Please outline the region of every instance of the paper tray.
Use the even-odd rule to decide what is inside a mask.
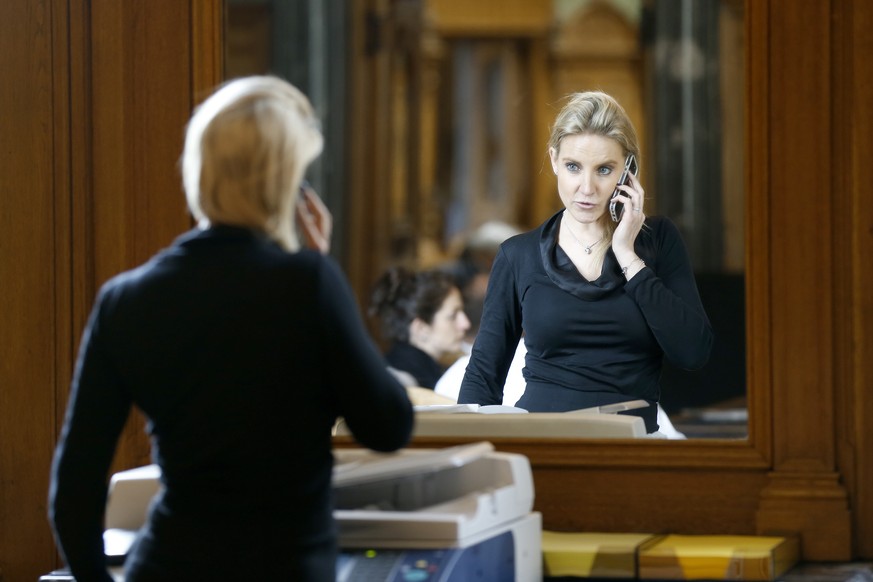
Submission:
[[[411,471],[407,474],[393,472],[390,477],[359,482],[351,486],[334,486],[337,508],[334,513],[339,528],[340,542],[344,546],[381,540],[416,541],[439,544],[450,544],[467,539],[528,514],[532,510],[534,497],[532,475],[527,457],[517,454],[489,452],[459,466],[445,466],[438,470]],[[407,455],[419,453],[421,459],[427,461],[429,450],[407,451]],[[450,458],[443,455],[437,451],[437,458]]]

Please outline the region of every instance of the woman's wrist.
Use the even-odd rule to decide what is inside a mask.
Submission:
[[[629,281],[632,277],[646,266],[645,262],[641,258],[637,256],[627,263],[623,265],[620,263],[622,275],[624,275]]]

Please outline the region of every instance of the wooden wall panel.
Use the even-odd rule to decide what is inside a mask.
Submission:
[[[674,470],[667,472],[655,468],[595,469],[568,472],[560,468],[541,468],[535,472],[535,509],[548,516],[548,529],[560,531],[666,533],[706,534],[741,535],[748,533],[748,524],[754,520],[758,504],[757,492],[764,485],[765,477],[758,472]],[[677,501],[677,491],[682,491],[682,501]]]
[[[140,263],[190,226],[177,167],[185,124],[195,103],[221,79],[221,1],[91,2],[87,0],[5,0],[0,5],[0,68],[5,74],[0,89],[0,193],[3,197],[0,215],[0,280],[4,302],[0,317],[0,580],[31,580],[59,565],[47,518],[48,470],[66,405],[77,344],[97,289],[109,276]],[[132,422],[125,431],[116,461],[120,468],[148,462],[148,444],[140,422]]]
[[[829,2],[818,2],[803,10],[797,10],[790,1],[771,1],[770,22],[782,21],[782,26],[771,26],[770,69],[775,78],[768,97],[769,123],[769,187],[772,300],[774,398],[773,407],[774,427],[778,432],[787,431],[791,438],[780,439],[775,451],[775,467],[798,470],[832,470],[834,466],[832,433],[833,417],[831,378],[833,367],[831,351],[818,349],[821,339],[831,335],[832,272],[830,266],[832,253],[831,220],[835,198],[826,194],[830,188],[830,171],[822,171],[822,165],[830,166],[830,55]],[[798,426],[789,419],[803,417],[811,402],[818,402],[817,412],[810,425]],[[797,285],[793,273],[808,273],[802,285]],[[807,236],[794,236],[797,230],[807,230]]]
[[[770,272],[769,231],[768,226],[770,210],[768,190],[770,165],[769,152],[769,110],[765,105],[770,85],[768,52],[765,47],[769,41],[769,15],[766,3],[745,2],[745,15],[747,40],[746,63],[746,79],[747,99],[745,131],[747,144],[745,152],[746,184],[745,246],[746,282],[747,390],[750,443],[771,462],[772,456],[772,424],[769,412],[772,406],[772,380],[771,359]]]
[[[100,285],[112,276],[141,263],[190,227],[177,164],[182,147],[184,130],[193,103],[192,90],[191,17],[189,4],[170,0],[149,3],[127,2],[94,3],[90,11],[90,74],[91,154],[86,171],[91,174],[91,191],[79,193],[90,199],[89,212],[75,226],[88,231],[91,243],[88,248],[79,249],[94,266],[84,287],[89,294],[81,300],[89,305]],[[144,437],[142,419],[136,414],[132,418],[120,442],[116,463],[119,468],[149,463],[149,445]]]
[[[54,443],[54,389],[56,356],[66,322],[56,320],[56,305],[64,299],[56,294],[58,278],[66,278],[65,264],[56,262],[55,244],[63,244],[64,229],[55,230],[56,211],[63,211],[53,196],[56,140],[63,140],[66,129],[63,119],[56,127],[54,82],[53,6],[49,1],[9,0],[0,4],[0,66],[4,79],[0,86],[0,247],[0,287],[3,304],[0,310],[0,489],[0,580],[22,580],[37,567],[53,564],[54,554],[46,516],[47,471]]]
[[[59,250],[60,257],[69,262],[71,271],[69,295],[70,335],[69,358],[71,362],[63,377],[59,376],[56,392],[56,405],[59,431],[67,404],[68,390],[75,360],[79,337],[86,323],[95,293],[93,230],[82,226],[88,224],[92,215],[92,172],[91,155],[93,136],[91,105],[91,25],[89,0],[70,0],[66,14],[57,13],[58,26],[69,30],[69,44],[67,61],[56,64],[56,69],[64,71],[67,75],[68,104],[58,106],[70,112],[69,159],[69,171],[66,177],[69,183],[69,190],[63,198],[69,208],[68,227],[70,231],[69,248]]]
[[[831,116],[834,135],[832,142],[835,171],[832,189],[835,206],[834,227],[835,251],[833,265],[835,280],[834,316],[836,321],[834,382],[837,389],[837,446],[839,467],[853,499],[853,518],[856,553],[873,557],[873,463],[858,463],[855,459],[873,459],[873,431],[869,430],[869,419],[873,417],[873,366],[873,292],[873,270],[869,269],[873,240],[873,198],[868,175],[869,161],[873,155],[873,117],[870,105],[873,101],[873,61],[867,57],[873,53],[873,36],[868,32],[873,24],[873,4],[859,0],[847,0],[836,3],[833,24],[833,35],[835,39],[834,68],[835,101]]]
[[[848,494],[836,471],[834,351],[822,347],[833,341],[835,328],[833,313],[834,287],[832,221],[838,197],[828,195],[840,161],[832,159],[831,111],[835,87],[831,85],[833,40],[830,28],[831,2],[810,3],[799,11],[794,3],[776,0],[769,2],[769,62],[771,81],[767,97],[768,123],[768,221],[770,258],[771,372],[773,377],[771,414],[774,439],[773,472],[762,494],[756,529],[760,532],[802,531],[802,553],[845,560],[851,556],[851,516],[848,506]]]
[[[873,51],[873,3],[862,0],[854,0],[845,4],[852,8],[851,18],[841,21],[852,28],[850,53],[845,58],[851,60],[854,69],[851,79],[841,79],[839,86],[851,94],[851,115],[845,115],[841,108],[836,111],[843,123],[853,126],[850,182],[852,222],[851,239],[852,341],[845,349],[846,359],[840,361],[853,369],[846,416],[852,418],[853,431],[847,460],[841,465],[854,467],[853,483],[855,554],[873,558],[873,447],[873,431],[869,428],[873,415],[873,302],[873,189],[870,178],[870,162],[873,158],[873,63]],[[836,216],[838,224],[843,224],[844,217],[840,211]],[[838,209],[842,207],[839,190],[837,196]]]
[[[91,8],[91,32],[92,60],[91,85],[93,138],[91,159],[95,264],[95,284],[99,285],[109,277],[146,259],[190,226],[177,165],[182,146],[185,125],[191,110],[192,97],[189,5],[171,0],[148,3],[100,3]]]
[[[369,0],[351,3],[350,13],[352,21],[349,48],[354,57],[348,68],[354,96],[348,100],[350,127],[348,132],[350,157],[351,193],[344,198],[349,219],[348,243],[344,253],[348,258],[347,275],[364,311],[373,284],[387,266],[381,258],[389,247],[391,230],[388,221],[391,210],[390,200],[391,150],[390,133],[385,130],[391,126],[391,113],[386,105],[391,101],[392,59],[385,47],[393,45],[394,30],[389,14],[388,0]]]

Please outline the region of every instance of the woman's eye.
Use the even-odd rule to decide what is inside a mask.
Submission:
[[[571,162],[566,162],[565,166],[569,172],[574,173],[578,171],[580,167],[576,164]]]
[[[612,173],[612,168],[608,167],[600,167],[598,171],[600,175],[608,175]]]

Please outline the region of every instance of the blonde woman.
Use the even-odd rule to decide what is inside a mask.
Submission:
[[[83,337],[65,423],[53,464],[49,511],[58,544],[74,576],[81,581],[110,581],[103,552],[102,523],[107,477],[117,440],[132,406],[147,416],[153,456],[162,471],[163,492],[157,497],[125,563],[126,581],[179,580],[334,580],[337,549],[331,502],[331,428],[341,415],[360,444],[385,452],[404,446],[412,433],[413,412],[405,390],[385,368],[360,318],[349,287],[336,265],[323,254],[329,237],[329,217],[311,189],[304,194],[305,209],[298,206],[301,177],[323,146],[312,106],[298,89],[274,77],[252,77],[231,81],[199,106],[188,126],[181,165],[188,204],[199,225],[142,266],[113,278],[100,291]],[[302,238],[318,250],[299,250],[297,224],[303,226]]]
[[[658,432],[657,409],[662,362],[665,357],[678,367],[693,369],[702,367],[708,359],[713,339],[711,326],[701,304],[687,251],[675,225],[668,218],[645,215],[645,189],[632,171],[626,185],[617,184],[630,155],[640,161],[640,150],[634,127],[620,104],[602,91],[572,94],[553,124],[548,151],[563,208],[534,231],[515,236],[502,244],[495,260],[485,300],[482,321],[459,394],[460,403],[500,404],[506,375],[522,333],[526,350],[524,373],[527,388],[515,406],[534,412],[560,412],[641,399],[651,406],[630,411],[643,417],[648,433]],[[625,210],[617,223],[612,219],[608,205],[616,188]]]

